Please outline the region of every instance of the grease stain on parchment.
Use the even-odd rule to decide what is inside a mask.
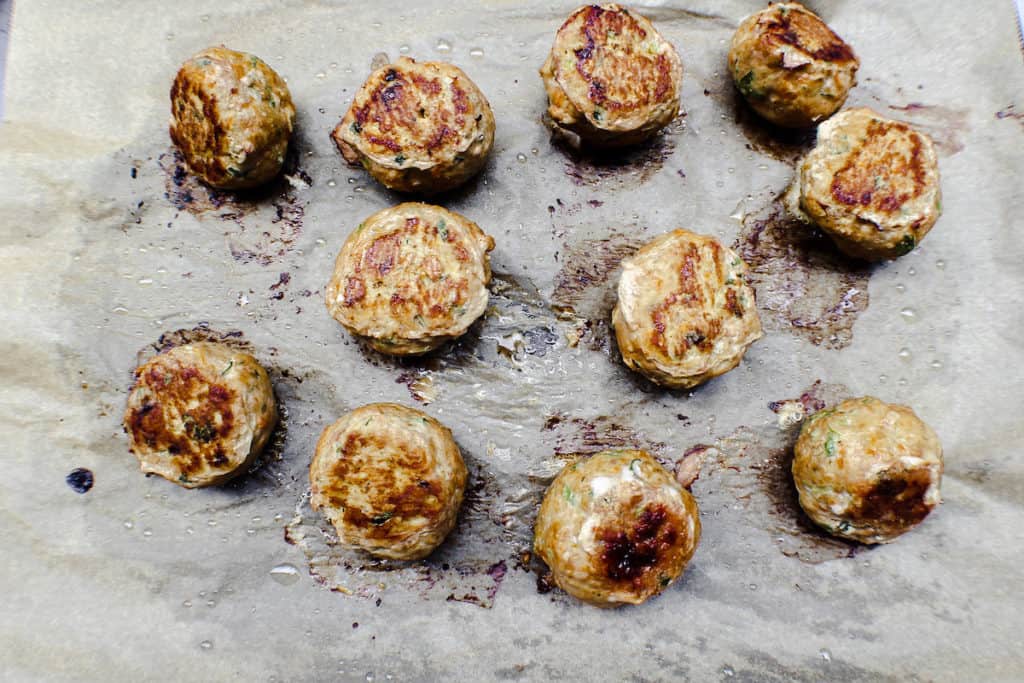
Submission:
[[[291,418],[288,399],[294,393],[294,386],[303,383],[304,377],[265,360],[258,360],[270,376],[278,411],[278,422],[266,445],[244,474],[223,485],[224,489],[238,491],[252,492],[269,484],[278,485],[284,484],[287,476],[284,471],[270,471],[268,463],[280,463],[284,461],[284,455]],[[193,327],[166,331],[155,341],[142,347],[136,354],[136,365],[140,366],[155,356],[180,346],[202,342],[218,343],[249,354],[256,355],[254,347],[240,330],[217,330],[205,322],[201,322]],[[277,349],[269,348],[266,354],[272,357],[277,355]]]
[[[685,130],[685,113],[677,117],[648,141],[634,147],[603,152],[590,152],[579,149],[565,140],[562,133],[552,132],[552,143],[565,157],[563,170],[576,186],[599,186],[606,189],[619,189],[636,187],[645,182],[661,169],[676,149],[677,139]]]
[[[799,426],[787,425],[782,428],[765,427],[755,428],[743,426],[711,443],[696,446],[705,449],[705,461],[701,476],[694,485],[694,492],[705,509],[724,508],[730,515],[738,513],[745,525],[762,529],[771,535],[776,546],[782,554],[811,564],[851,557],[866,547],[833,537],[815,525],[800,508],[791,472],[794,445],[799,434]],[[803,392],[799,398],[773,400],[769,405],[778,406],[795,402],[818,409],[835,404],[850,395],[847,387],[837,384],[826,384],[819,380]]]
[[[843,256],[825,235],[789,216],[780,199],[776,199],[766,207],[745,216],[739,237],[733,247],[750,268],[748,280],[756,291],[758,309],[767,330],[787,332],[829,349],[842,349],[852,341],[854,322],[869,305],[868,282],[872,267]]]
[[[302,232],[306,202],[298,194],[312,184],[311,176],[298,166],[296,150],[290,149],[281,175],[265,187],[241,192],[226,192],[206,186],[189,173],[183,159],[177,150],[172,149],[158,157],[157,161],[165,176],[165,197],[179,212],[185,211],[201,219],[218,218],[226,228],[224,232],[232,258],[242,263],[255,263],[266,266],[279,261],[294,249],[294,244]]]
[[[968,118],[968,110],[964,109],[916,102],[912,102],[902,106],[888,105],[888,109],[895,112],[893,116],[913,125],[916,129],[928,135],[933,141],[940,156],[953,156],[964,149],[966,136],[969,131]]]
[[[612,345],[611,313],[617,298],[616,290],[622,260],[636,252],[646,241],[639,230],[632,232],[613,232],[604,238],[593,238],[564,243],[561,256],[562,265],[555,277],[552,295],[552,308],[560,320],[571,324],[566,334],[569,345],[574,347],[583,342],[589,349],[609,352]]]

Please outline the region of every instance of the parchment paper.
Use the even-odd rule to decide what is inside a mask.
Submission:
[[[1024,679],[1021,579],[1024,488],[1021,334],[1024,84],[1011,2],[814,2],[813,8],[854,46],[863,64],[848,106],[867,105],[928,130],[940,145],[945,213],[921,247],[898,261],[867,268],[842,260],[819,236],[795,230],[774,204],[811,138],[768,130],[738,104],[724,66],[731,31],[759,2],[638,3],[684,57],[683,117],[652,145],[614,163],[579,158],[553,145],[540,120],[546,101],[537,70],[572,3],[514,2],[17,2],[13,20],[6,121],[0,129],[3,323],[0,333],[5,471],[1,480],[0,663],[6,680],[881,680],[1008,681]],[[480,179],[439,201],[476,221],[496,239],[492,308],[464,339],[423,360],[395,361],[361,349],[325,312],[322,291],[340,243],[364,216],[401,200],[344,163],[327,137],[378,53],[454,61],[489,96],[498,124],[494,154]],[[572,457],[623,444],[646,446],[670,465],[690,448],[707,447],[705,469],[693,489],[702,509],[704,538],[683,580],[642,607],[600,612],[545,588],[527,551],[537,502],[551,476]],[[416,405],[451,426],[472,472],[466,507],[451,539],[426,563],[387,566],[341,552],[306,503],[308,465],[319,430],[350,408],[378,399]],[[677,225],[718,236],[751,262],[767,333],[736,370],[691,393],[660,391],[623,368],[607,329],[619,260],[637,245]],[[198,336],[248,344],[270,370],[287,420],[257,471],[227,488],[191,491],[140,474],[119,425],[132,368],[160,345]],[[918,529],[889,546],[869,549],[832,541],[812,529],[795,508],[786,468],[794,413],[862,393],[909,404],[936,429],[946,449],[945,503]],[[258,54],[286,77],[299,110],[294,157],[283,180],[263,194],[241,198],[212,194],[179,171],[167,137],[168,87],[179,62],[205,46],[221,43]],[[92,470],[96,485],[81,495],[64,483],[76,466]]]

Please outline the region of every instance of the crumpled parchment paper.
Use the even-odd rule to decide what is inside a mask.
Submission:
[[[863,63],[848,106],[866,105],[924,128],[940,146],[945,214],[920,248],[898,261],[867,268],[841,259],[820,236],[793,228],[775,202],[812,137],[767,130],[736,99],[724,63],[731,31],[759,2],[636,3],[677,47],[684,61],[683,116],[654,143],[613,162],[583,158],[554,145],[539,120],[546,104],[537,70],[572,3],[507,2],[104,2],[15,5],[4,123],[0,129],[3,319],[0,334],[5,475],[1,478],[0,663],[8,680],[856,680],[1020,680],[1024,675],[1021,575],[1024,490],[1021,343],[1024,80],[1011,2],[816,2],[811,5],[855,48]],[[324,311],[323,288],[343,238],[368,214],[402,200],[344,163],[327,137],[378,53],[454,61],[478,83],[492,103],[498,126],[494,155],[479,179],[441,201],[494,235],[492,307],[464,339],[423,360],[394,361],[361,349]],[[701,506],[704,538],[683,580],[642,607],[599,612],[545,586],[528,554],[533,516],[547,481],[570,459],[614,445],[645,446],[670,465],[688,452],[706,459],[694,492]],[[416,405],[451,426],[471,470],[471,487],[458,529],[436,555],[420,565],[393,565],[342,552],[307,503],[307,468],[319,430],[350,408],[377,399]],[[653,236],[678,226],[719,236],[752,264],[766,334],[735,371],[689,393],[658,390],[622,367],[608,325],[619,259]],[[200,336],[247,344],[270,370],[286,419],[256,471],[229,487],[190,492],[139,473],[119,424],[134,364],[163,345]],[[832,540],[812,529],[794,506],[786,461],[800,415],[849,395],[868,394],[911,405],[938,432],[946,450],[945,502],[920,528],[888,546],[868,549]],[[287,79],[299,111],[293,157],[282,180],[261,194],[241,197],[211,193],[183,174],[167,140],[168,87],[180,61],[205,46],[220,43],[259,54]],[[94,472],[93,489],[79,495],[63,479],[76,466]]]

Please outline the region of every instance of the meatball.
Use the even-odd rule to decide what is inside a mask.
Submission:
[[[787,205],[796,216],[818,226],[830,236],[840,250],[853,257],[869,260],[891,259],[910,252],[931,229],[941,212],[941,192],[936,151],[930,138],[905,123],[884,118],[869,108],[845,110],[820,126],[816,145],[799,164],[794,182],[787,194]]]
[[[390,189],[427,195],[450,190],[463,184],[482,169],[493,144],[495,129],[495,120],[488,101],[472,80],[456,66],[441,62],[420,62],[404,57],[374,71],[358,91],[350,108],[332,133],[332,137],[344,158],[350,163],[359,163],[378,181]]]
[[[154,357],[134,370],[135,381],[128,398],[123,424],[132,450],[145,474],[157,474],[187,489],[222,483],[246,471],[266,444],[277,422],[278,413],[271,383],[266,371],[252,355],[220,343],[201,342],[175,347]]]
[[[295,110],[287,85],[279,75],[257,56],[221,47],[213,47],[202,51],[185,62],[178,71],[170,91],[171,103],[170,137],[179,150],[190,171],[206,184],[219,189],[237,190],[258,186],[274,178],[282,169],[293,128]]]
[[[852,49],[816,15],[798,3],[776,3],[744,20],[734,34],[728,56],[728,65],[736,86],[749,105],[761,116],[775,124],[786,127],[809,127],[832,115],[842,106],[855,82],[859,61]]]
[[[700,538],[701,528],[697,505],[693,497],[647,452],[640,450],[608,450],[564,468],[548,488],[539,512],[535,528],[534,551],[550,568],[555,584],[575,597],[600,607],[615,607],[626,603],[638,604],[663,591],[681,575],[694,553]]]
[[[747,266],[733,251],[721,245],[716,239],[678,229],[655,239],[623,262],[623,272],[618,285],[618,301],[613,311],[613,322],[620,351],[625,364],[659,384],[672,388],[690,388],[737,367],[748,346],[762,336],[761,322],[755,306],[755,292],[745,280]]]
[[[467,470],[450,430],[423,412],[394,403],[376,403],[357,408],[326,428],[319,439],[310,468],[311,505],[335,526],[342,545],[388,559],[411,560],[426,557],[441,543],[454,527],[465,489]]]
[[[941,501],[940,486],[943,469],[942,448],[935,433],[908,407],[889,404],[872,397],[845,400],[834,408],[815,413],[804,425],[796,445],[792,471],[801,506],[813,521],[834,535],[868,544],[887,543],[919,524]]]
[[[548,116],[555,131],[569,131],[578,136],[583,144],[595,147],[614,147],[638,143],[650,137],[671,122],[679,113],[680,88],[682,76],[682,63],[674,47],[663,38],[648,19],[617,4],[583,6],[573,12],[557,32],[552,49],[540,71],[549,99]]]
[[[329,313],[348,330],[362,339],[379,352],[395,355],[423,354],[460,335],[485,311],[490,297],[487,288],[491,275],[488,252],[494,248],[494,241],[473,222],[441,207],[418,203],[404,203],[370,216],[349,235],[337,257],[334,271],[326,289],[326,303]]]

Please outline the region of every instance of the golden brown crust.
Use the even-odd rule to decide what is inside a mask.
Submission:
[[[859,61],[851,48],[816,15],[798,3],[777,3],[751,16],[741,23],[733,37],[728,58],[730,70],[736,85],[751,107],[766,119],[781,126],[794,127],[810,126],[830,116],[841,107],[855,81]]]
[[[211,186],[223,189],[242,189],[261,185],[276,176],[282,167],[293,128],[295,110],[286,84],[277,73],[256,56],[218,46],[204,50],[187,60],[178,71],[170,92],[172,111],[169,133],[191,172]]]
[[[736,254],[713,238],[678,229],[653,240],[624,262],[613,319],[620,352],[627,366],[644,374],[657,383],[676,388],[690,388],[737,366],[747,347],[763,335],[753,290],[745,281],[746,265]]]
[[[546,492],[536,523],[534,546],[536,553],[550,567],[555,584],[578,598],[601,607],[612,607],[627,603],[638,604],[661,592],[680,576],[694,553],[700,537],[700,523],[696,502],[649,453],[639,450],[602,451],[583,461],[567,466],[555,479]]]
[[[919,524],[941,500],[942,449],[934,432],[907,407],[888,404],[872,397],[845,400],[833,409],[819,412],[807,420],[796,445],[792,470],[801,505],[814,522],[836,535],[865,543],[887,543]]]
[[[820,127],[817,145],[799,165],[796,192],[802,214],[827,232],[841,250],[855,257],[874,260],[896,257],[911,251],[930,230],[939,216],[941,197],[937,156],[931,139],[905,123],[884,118],[871,109],[847,109]]]
[[[682,65],[677,53],[646,18],[617,4],[582,6],[571,14],[558,31],[551,51],[541,71],[549,99],[548,114],[553,125],[579,135],[586,143],[596,146],[617,146],[637,143],[653,135],[678,115]]]
[[[465,182],[481,169],[492,146],[495,125],[492,111],[485,97],[465,73],[453,65],[441,62],[417,62],[405,57],[374,71],[358,91],[350,108],[333,132],[332,137],[345,159],[351,163],[361,163],[379,182],[394,190],[427,194],[449,190]]]
[[[129,396],[123,423],[132,449],[145,472],[158,474],[188,489],[223,482],[243,472],[265,445],[277,421],[276,406],[268,374],[251,355],[220,344],[204,342],[176,347],[156,356],[135,370],[135,383]]]
[[[378,403],[358,408],[325,429],[318,443],[310,471],[313,508],[322,512],[335,526],[344,545],[391,559],[418,559],[426,556],[441,543],[454,526],[463,495],[467,472],[459,451],[448,429],[422,412],[396,404]]]
[[[364,339],[379,352],[396,355],[422,354],[460,335],[485,311],[488,300],[487,285],[490,279],[489,253],[495,242],[472,221],[440,207],[421,203],[405,203],[377,213],[367,219],[348,237],[337,258],[334,272],[326,290],[326,303],[330,314],[352,333]]]

